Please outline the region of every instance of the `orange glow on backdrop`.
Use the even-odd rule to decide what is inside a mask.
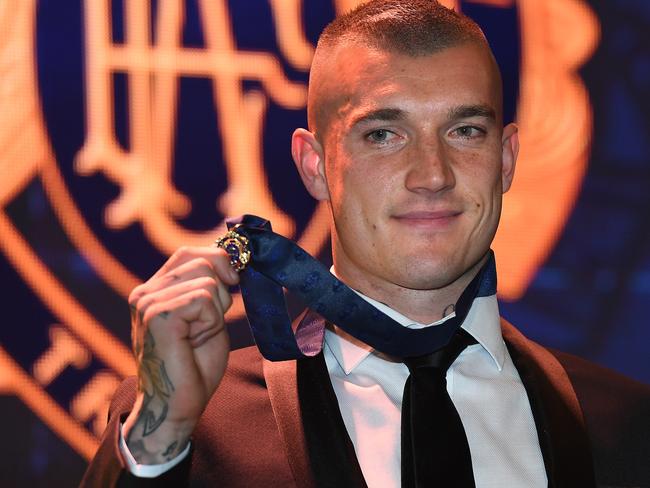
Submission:
[[[251,213],[268,217],[279,231],[297,240],[308,252],[317,255],[328,239],[328,209],[319,204],[304,231],[297,236],[295,221],[277,206],[268,187],[261,146],[265,117],[270,101],[287,109],[304,109],[306,102],[306,85],[288,80],[275,54],[258,51],[237,51],[226,1],[198,0],[206,47],[188,48],[180,45],[185,12],[181,1],[160,1],[156,19],[150,18],[148,1],[125,0],[125,43],[115,44],[111,38],[109,0],[86,0],[84,5],[87,110],[85,141],[74,162],[79,175],[101,174],[119,188],[119,195],[105,210],[105,227],[117,230],[138,222],[152,245],[166,255],[181,245],[207,245],[223,231],[223,223],[208,231],[192,231],[180,225],[178,220],[191,211],[191,201],[175,185],[172,178],[174,137],[180,76],[210,79],[215,93],[214,106],[221,133],[229,189],[214,204],[224,216]],[[6,205],[30,182],[39,178],[68,238],[98,274],[117,293],[124,298],[140,280],[112,254],[90,228],[76,204],[59,169],[43,119],[35,70],[35,0],[0,3],[0,64],[3,68],[0,96],[4,109],[0,114],[0,248],[14,268],[60,323],[50,326],[51,347],[26,371],[0,346],[0,392],[20,398],[46,424],[86,459],[93,455],[111,394],[121,379],[135,371],[130,349],[101,324],[48,268],[6,213]],[[521,296],[555,243],[574,204],[587,163],[592,120],[587,92],[576,72],[594,50],[600,33],[596,18],[582,0],[518,0],[522,37],[522,67],[518,115],[522,147],[515,183],[505,200],[501,227],[494,245],[501,274],[499,289],[501,298],[514,300]],[[300,0],[270,0],[279,49],[295,70],[307,71],[314,47],[305,39]],[[93,356],[111,368],[95,374],[67,407],[60,406],[44,389],[66,367],[85,368]],[[125,150],[116,139],[112,78],[115,73],[128,74],[130,149]],[[237,297],[228,318],[232,320],[243,317],[241,297]],[[243,90],[241,80],[256,80],[264,90]],[[339,13],[358,4],[356,0],[336,0]],[[510,6],[512,1],[474,0],[491,6]],[[148,41],[151,30],[155,32],[156,45]]]

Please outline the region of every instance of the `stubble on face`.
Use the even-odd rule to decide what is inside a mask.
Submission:
[[[326,63],[322,63],[310,81],[310,120],[323,146],[332,217],[332,245],[335,267],[344,281],[370,296],[386,303],[414,319],[439,317],[445,307],[454,302],[483,263],[498,222],[501,200],[501,104],[500,81],[492,58],[482,46],[465,45],[417,58],[371,49],[357,44],[340,46]],[[459,121],[446,119],[453,108],[458,107],[486,107],[494,112],[493,120],[483,116],[461,117]],[[453,134],[456,123],[483,127],[488,135],[463,139]],[[390,142],[375,144],[377,135],[389,137]],[[354,124],[365,112],[370,114],[370,119]]]

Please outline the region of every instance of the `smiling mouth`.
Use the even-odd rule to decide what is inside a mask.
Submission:
[[[398,214],[392,217],[396,220],[400,223],[415,228],[422,228],[434,230],[443,230],[448,227],[460,216],[462,212],[457,210],[440,210],[438,211],[415,211]]]

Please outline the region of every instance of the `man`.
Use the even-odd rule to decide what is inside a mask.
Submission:
[[[321,35],[311,69],[308,106],[309,130],[296,129],[292,142],[292,155],[308,192],[331,207],[333,272],[365,300],[409,328],[437,327],[454,318],[459,297],[490,263],[490,245],[498,225],[502,196],[512,183],[518,149],[517,126],[503,124],[500,74],[481,30],[470,20],[428,0],[374,0],[331,23]],[[282,363],[265,362],[254,347],[230,353],[223,316],[232,302],[227,288],[240,281],[223,250],[212,248],[187,248],[178,250],[152,278],[132,291],[133,341],[139,367],[137,391],[129,379],[115,397],[110,422],[99,451],[83,481],[88,485],[165,483],[225,486],[432,486],[407,477],[399,457],[419,456],[400,447],[403,394],[411,373],[400,358],[375,349],[329,323],[321,356]],[[477,343],[467,346],[446,370],[448,393],[461,420],[472,463],[461,473],[435,484],[441,486],[650,486],[650,395],[648,388],[564,354],[551,353],[521,336],[512,326],[500,320],[494,293],[475,297],[461,326]],[[441,463],[432,457],[424,465]]]

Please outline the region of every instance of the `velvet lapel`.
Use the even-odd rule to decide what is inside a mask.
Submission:
[[[316,357],[292,361],[272,362],[264,359],[264,373],[272,407],[281,436],[284,442],[290,464],[297,486],[308,488],[320,487],[343,488],[366,487],[354,450],[353,445],[347,433],[329,377],[323,355],[321,352]],[[305,315],[298,320],[305,319]]]
[[[303,428],[301,411],[298,397],[296,361],[289,361],[273,362],[263,359],[263,368],[269,396],[278,429],[286,450],[288,459],[297,487],[302,488],[316,488],[309,463],[308,452]]]
[[[550,352],[526,338],[508,322],[502,319],[501,323],[503,336],[514,364],[518,371],[528,395],[536,425],[550,487],[554,488],[567,487],[596,487],[590,444],[587,435],[581,408],[572,385],[565,370],[558,361]]]

